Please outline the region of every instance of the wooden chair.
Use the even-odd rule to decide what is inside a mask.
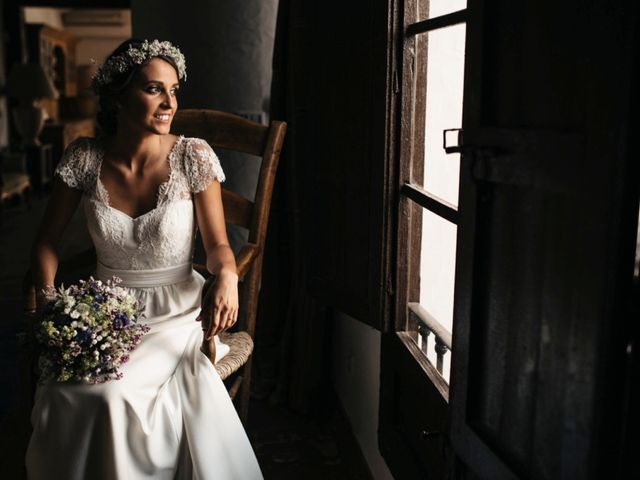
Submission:
[[[286,130],[286,122],[273,121],[268,127],[232,114],[211,110],[178,110],[172,124],[172,132],[190,137],[204,138],[213,148],[226,149],[260,156],[262,160],[255,198],[253,202],[222,187],[222,196],[226,222],[246,228],[249,232],[248,243],[242,247],[236,258],[239,280],[240,309],[237,330],[220,334],[221,341],[231,347],[230,352],[214,366],[229,386],[229,395],[235,400],[240,418],[246,423],[250,395],[251,361],[264,247],[272,195],[279,158]],[[59,265],[59,276],[86,270],[87,265],[95,265],[95,251],[86,251]],[[23,287],[25,298],[25,309],[26,313],[35,311],[35,293],[31,276],[27,274]],[[194,268],[206,277],[205,291],[214,280],[203,265],[194,264]],[[213,360],[209,343],[203,340],[202,350]]]
[[[275,121],[268,127],[235,115],[212,110],[185,109],[177,111],[172,124],[172,132],[186,136],[203,138],[215,149],[220,148],[260,156],[262,160],[254,202],[223,188],[222,195],[226,222],[249,229],[248,243],[239,250],[236,260],[240,282],[240,312],[237,332],[220,334],[220,340],[231,347],[230,352],[215,366],[222,377],[226,378],[235,373],[235,377],[229,391],[233,399],[241,387],[238,408],[240,418],[246,422],[250,395],[251,353],[253,346],[259,289],[262,271],[263,255],[271,201],[277,167],[286,129],[286,123]],[[209,275],[204,266],[194,265],[204,276]],[[204,341],[202,350],[209,352],[209,347]]]
[[[5,201],[19,195],[24,199],[28,209],[32,208],[30,196],[31,184],[29,176],[26,169],[24,156],[20,154],[12,154],[2,153],[0,156],[0,227],[3,223],[4,213],[4,205]]]

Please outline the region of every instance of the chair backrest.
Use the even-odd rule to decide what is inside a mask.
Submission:
[[[185,109],[177,111],[172,123],[172,133],[205,139],[213,148],[229,150],[260,156],[262,159],[255,197],[253,202],[222,187],[222,197],[225,214],[225,220],[229,223],[249,229],[248,242],[256,249],[257,255],[243,281],[243,296],[246,302],[245,315],[240,328],[247,331],[253,338],[258,294],[261,275],[263,254],[271,201],[279,158],[286,130],[286,122],[273,121],[268,127],[232,114],[213,110],[193,109]]]

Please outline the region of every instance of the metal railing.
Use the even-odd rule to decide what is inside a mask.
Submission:
[[[434,348],[436,355],[436,368],[440,375],[443,375],[444,356],[452,349],[452,338],[451,333],[430,314],[423,306],[416,302],[408,302],[409,318],[409,329],[416,332],[421,341],[418,343],[418,338],[415,338],[421,349],[426,356],[428,352],[428,338],[431,333],[435,336]]]

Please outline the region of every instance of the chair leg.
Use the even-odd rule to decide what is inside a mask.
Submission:
[[[251,385],[252,355],[250,356],[247,362],[243,367],[243,379],[239,397],[238,414],[246,429],[247,423],[250,397]]]

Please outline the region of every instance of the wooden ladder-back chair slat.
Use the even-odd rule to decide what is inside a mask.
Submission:
[[[202,138],[206,140],[214,147],[237,151],[263,157],[266,151],[268,142],[274,127],[278,131],[282,130],[283,137],[287,126],[282,122],[274,122],[268,127],[233,114],[213,110],[201,109],[184,109],[177,111],[172,123],[172,133],[181,134],[186,136]]]

